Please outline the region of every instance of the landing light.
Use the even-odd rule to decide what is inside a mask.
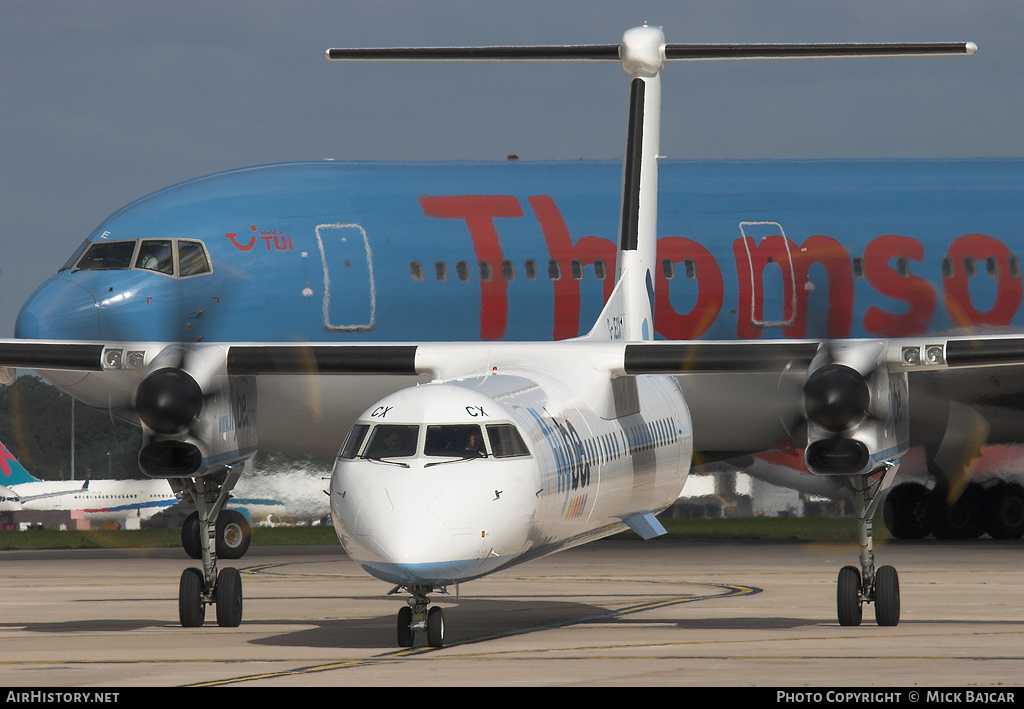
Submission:
[[[943,347],[940,345],[928,345],[926,348],[925,359],[928,365],[939,365],[944,363],[944,356]]]
[[[123,351],[119,349],[105,349],[103,359],[105,368],[110,369],[120,369],[122,364]]]
[[[916,347],[904,347],[902,351],[902,360],[905,365],[915,366],[920,364],[920,348]]]

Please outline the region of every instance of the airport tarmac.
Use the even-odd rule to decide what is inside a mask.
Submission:
[[[993,687],[1006,690],[1024,683],[1024,543],[983,540],[967,542],[892,542],[878,547],[878,564],[893,564],[900,572],[903,616],[898,627],[877,627],[870,605],[860,627],[840,627],[836,621],[835,586],[839,567],[858,562],[857,544],[786,541],[604,541],[543,558],[467,584],[436,600],[446,611],[446,647],[405,649],[394,647],[396,615],[405,595],[387,596],[389,586],[366,575],[336,547],[252,548],[244,559],[229,563],[243,571],[244,615],[240,628],[218,628],[212,607],[203,628],[184,629],[177,622],[177,587],[182,568],[195,564],[179,550],[121,550],[0,553],[0,687],[285,686],[386,685],[397,686],[478,685],[526,686],[661,685],[808,687]]]

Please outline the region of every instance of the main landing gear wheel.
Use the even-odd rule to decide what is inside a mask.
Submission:
[[[898,575],[893,566],[882,566],[877,571],[875,577],[874,591],[875,613],[876,621],[879,626],[897,626],[900,618],[900,599]]]
[[[201,570],[194,568],[186,568],[181,575],[179,587],[179,616],[180,624],[184,627],[199,627],[203,625],[205,618],[205,603],[203,597],[204,578]]]
[[[887,462],[877,472],[883,473],[877,481],[872,484],[870,475],[854,475],[847,478],[846,483],[852,494],[858,522],[858,539],[861,550],[860,557],[860,567],[846,566],[840,570],[837,582],[837,614],[840,625],[845,626],[861,625],[864,603],[875,603],[875,619],[879,626],[897,626],[900,615],[900,601],[898,575],[893,566],[882,566],[876,570],[874,562],[873,539],[873,518],[881,492],[890,484],[898,468],[898,462]]]
[[[215,596],[217,620],[219,627],[238,627],[241,621],[243,604],[241,579],[238,570],[234,568],[224,568],[218,574]]]
[[[242,514],[233,510],[224,510],[219,514],[216,526],[216,545],[217,557],[225,559],[239,559],[246,553],[251,541],[251,527]],[[186,518],[181,530],[181,540],[183,549],[193,559],[202,559],[202,549],[200,539],[200,523],[198,512],[193,512]]]
[[[239,559],[247,552],[251,539],[251,531],[250,526],[242,514],[233,510],[224,510],[219,516],[216,527],[217,554],[219,558],[230,559]]]
[[[862,609],[860,593],[861,579],[859,570],[852,566],[846,566],[841,569],[838,576],[837,593],[837,603],[838,619],[841,626],[857,626],[861,624],[862,616]]]

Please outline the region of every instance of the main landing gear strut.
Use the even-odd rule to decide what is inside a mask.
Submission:
[[[218,625],[222,627],[236,627],[240,625],[242,614],[242,591],[240,574],[236,568],[217,569],[217,522],[231,491],[241,474],[244,466],[237,466],[196,478],[174,479],[175,486],[196,505],[198,513],[198,536],[203,568],[186,568],[181,576],[179,587],[179,619],[182,627],[198,627],[204,625],[206,606],[215,604]]]
[[[880,493],[889,487],[899,467],[898,462],[887,462],[881,470],[867,475],[849,476],[845,482],[852,494],[858,521],[858,535],[860,547],[860,569],[854,566],[843,567],[839,572],[837,591],[837,607],[839,624],[843,626],[855,626],[861,624],[863,604],[874,603],[876,623],[880,626],[897,626],[900,616],[900,600],[898,574],[892,566],[883,566],[875,570],[873,544],[873,517],[877,508]]]
[[[389,595],[393,594],[404,588],[412,594],[407,601],[407,605],[399,611],[397,619],[397,641],[399,646],[410,648],[414,645],[415,633],[426,632],[428,645],[435,648],[441,648],[444,644],[444,617],[443,610],[436,606],[428,609],[429,599],[427,595],[433,590],[433,586],[413,585],[411,586],[399,586],[392,590]]]

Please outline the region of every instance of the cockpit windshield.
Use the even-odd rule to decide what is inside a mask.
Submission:
[[[108,242],[94,243],[74,267],[75,270],[110,270],[130,268],[136,245],[135,241],[123,241],[121,242]]]
[[[339,453],[339,457],[345,459],[366,458],[376,460],[413,457],[419,455],[435,458],[464,459],[473,458],[508,458],[529,456],[530,452],[517,428],[512,423],[486,424],[486,439],[480,424],[445,424],[425,426],[425,434],[420,441],[421,426],[411,424],[380,424],[372,427],[366,424],[357,424],[352,427]]]
[[[419,428],[415,425],[379,425],[372,431],[364,456],[368,458],[384,458],[409,457],[415,455]]]
[[[176,239],[143,239],[135,240],[85,242],[61,270],[116,270],[133,269],[151,271],[174,277],[183,278],[212,273],[211,263],[204,244],[199,240]]]
[[[487,456],[479,425],[434,425],[427,427],[424,451],[425,456],[472,457],[480,457]]]

